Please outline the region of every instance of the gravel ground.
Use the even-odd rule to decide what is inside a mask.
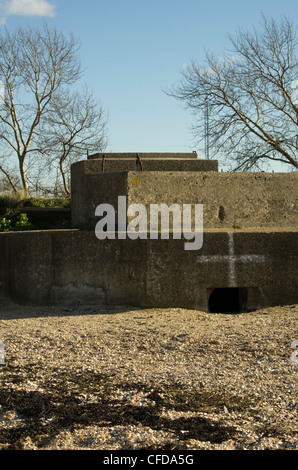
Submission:
[[[73,311],[60,307],[22,307],[2,298],[0,302],[0,339],[5,345],[5,363],[0,365],[0,450],[260,450],[297,450],[297,374],[298,368],[293,341],[298,340],[297,318],[298,305],[262,309],[251,313],[231,314],[214,314],[182,309],[84,309]]]

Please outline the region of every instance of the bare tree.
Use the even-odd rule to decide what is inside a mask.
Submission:
[[[254,168],[261,168],[264,163],[281,162],[293,170],[298,168],[298,94],[295,90],[298,86],[298,62],[295,54],[297,44],[296,29],[291,21],[284,17],[277,21],[263,17],[262,32],[255,30],[251,33],[240,30],[236,35],[229,37],[232,47],[228,54],[216,58],[206,52],[206,64],[202,67],[194,61],[182,72],[182,79],[166,93],[185,103],[186,108],[191,109],[196,117],[194,132],[199,141],[206,139],[206,107],[208,107],[208,142],[217,158],[226,157],[231,162],[233,170],[248,170]]]
[[[91,92],[90,93],[86,86],[82,92],[65,93],[64,95],[57,96],[52,102],[48,113],[41,128],[39,139],[40,154],[48,156],[50,167],[57,166],[61,175],[65,193],[70,194],[69,181],[70,166],[76,160],[89,152],[98,151],[105,151],[107,144],[107,115],[100,102],[96,100]]]
[[[17,183],[14,181],[14,177],[3,168],[2,165],[0,165],[0,169],[1,173],[5,176],[5,180],[8,184],[9,185],[9,189],[13,190],[16,194],[18,191]]]
[[[2,153],[11,150],[17,158],[22,186],[25,192],[29,192],[26,163],[29,152],[34,152],[32,146],[35,134],[42,122],[52,101],[64,93],[65,87],[73,84],[80,78],[80,65],[78,55],[79,44],[72,36],[68,39],[56,29],[44,25],[42,29],[27,28],[27,29],[18,28],[15,32],[11,33],[5,28],[0,35],[0,79],[3,85],[4,91],[0,104],[0,138],[2,145]]]

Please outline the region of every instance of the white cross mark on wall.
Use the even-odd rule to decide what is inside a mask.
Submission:
[[[234,254],[234,241],[233,232],[228,232],[228,241],[229,255],[219,255],[201,256],[197,258],[198,264],[205,263],[228,262],[229,268],[229,277],[228,279],[229,287],[238,287],[237,285],[236,266],[236,262],[240,261],[241,262],[257,262],[261,263],[265,261],[265,256],[261,255],[251,255],[253,254],[245,255],[240,255],[238,256]]]

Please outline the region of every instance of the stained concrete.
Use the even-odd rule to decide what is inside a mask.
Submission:
[[[163,158],[160,156],[156,158],[142,158],[139,160],[135,157],[127,157],[123,156],[120,158],[114,157],[94,158],[90,158],[87,160],[75,163],[72,168],[75,168],[75,171],[86,174],[102,174],[132,171],[146,172],[151,171],[157,171],[161,172],[168,171],[190,171],[194,172],[199,171],[218,171],[218,162],[214,160],[207,160],[184,156],[180,157],[176,156],[173,158]]]
[[[126,152],[118,153],[120,152],[106,153],[97,153],[87,156],[87,160],[94,159],[106,159],[104,160],[113,159],[119,160],[123,159],[128,160],[126,159],[131,159],[135,160],[138,156],[141,160],[141,161],[149,159],[165,160],[182,159],[197,159],[198,155],[196,151],[184,153],[168,152],[161,152],[153,153],[148,152],[144,153],[136,152]],[[210,160],[212,165],[212,163],[215,160]]]
[[[0,235],[1,277],[6,295],[22,303],[46,304],[53,302],[53,296],[70,285],[73,297],[68,296],[66,300],[86,300],[85,294],[91,292],[91,301],[94,293],[98,307],[102,302],[111,305],[132,305],[142,307],[175,307],[196,308],[208,312],[208,300],[214,288],[245,288],[246,296],[243,308],[249,310],[265,306],[296,303],[297,297],[298,259],[297,255],[298,237],[298,229],[268,229],[231,231],[210,229],[204,232],[204,242],[201,250],[189,252],[184,250],[183,240],[97,240],[93,232],[79,231],[60,231],[5,233]]]
[[[221,303],[220,294],[237,301],[237,308],[247,311],[262,307],[298,303],[298,173],[275,174],[271,173],[219,173],[217,162],[199,160],[196,155],[173,155],[168,158],[160,154],[141,158],[142,167],[133,154],[104,158],[101,154],[72,165],[72,230],[4,233],[0,234],[0,285],[6,295],[21,303],[40,304],[70,302],[96,305],[124,305],[144,307],[181,307],[206,311]],[[204,212],[203,244],[199,250],[186,251],[184,238],[175,239],[169,233],[169,239],[151,239],[149,235],[144,239],[119,239],[117,232],[114,240],[99,240],[95,234],[96,218],[95,209],[99,204],[108,203],[115,208],[117,218],[118,196],[126,196],[128,205],[137,203],[149,208],[151,204],[203,204]]]
[[[98,220],[95,216],[95,209],[99,204],[110,203],[116,210],[118,206],[118,196],[127,195],[127,205],[138,203],[144,205],[149,213],[150,204],[157,204],[164,203],[168,205],[175,204],[204,204],[204,228],[282,227],[298,227],[298,173],[244,173],[190,172],[125,172],[105,174],[84,172],[84,165],[74,165],[72,171],[72,222],[74,228],[94,230]]]

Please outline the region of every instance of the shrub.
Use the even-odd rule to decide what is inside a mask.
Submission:
[[[59,197],[53,198],[31,197],[27,197],[29,198],[24,198],[22,201],[22,207],[39,207],[43,208],[50,207],[54,208],[59,207],[69,207],[70,205],[70,199],[68,198],[57,198]]]
[[[27,214],[23,213],[16,218],[16,222],[14,223],[9,219],[5,217],[0,218],[0,232],[19,231],[31,230],[33,227],[27,216]]]
[[[27,214],[23,213],[21,213],[17,218],[17,220],[14,227],[13,226],[13,230],[20,231],[29,230],[33,228],[32,224],[31,223],[28,218]]]
[[[11,221],[12,220],[7,219],[4,217],[2,218],[0,218],[0,232],[7,232],[12,230]]]

